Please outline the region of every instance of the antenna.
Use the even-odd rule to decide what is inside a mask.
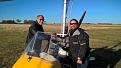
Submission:
[[[72,15],[72,10],[74,2],[74,0],[72,0],[72,4],[70,10],[70,18]]]

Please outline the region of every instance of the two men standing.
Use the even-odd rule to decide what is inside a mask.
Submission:
[[[69,28],[70,28],[68,32],[69,36],[69,46],[67,50],[68,51],[68,55],[69,59],[73,62],[71,62],[72,64],[72,68],[87,68],[87,64],[86,60],[88,56],[90,51],[89,48],[89,37],[87,33],[83,29],[78,27],[79,25],[78,21],[76,19],[72,19],[71,21],[70,19]],[[34,22],[33,23],[29,28],[29,30],[26,42],[27,44],[30,40],[31,42],[32,37],[36,34],[37,31],[44,32],[43,26],[42,25],[44,21],[44,19],[43,15],[38,15],[37,18],[38,19]]]

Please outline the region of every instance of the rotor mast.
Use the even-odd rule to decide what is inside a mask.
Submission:
[[[63,13],[63,24],[62,37],[66,36],[65,35],[65,30],[66,24],[66,20],[67,16],[66,18],[67,12],[67,0],[64,0],[64,4]]]

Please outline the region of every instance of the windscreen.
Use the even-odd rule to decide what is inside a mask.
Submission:
[[[40,56],[38,55],[42,52],[47,52],[49,47],[49,46],[51,35],[50,33],[41,32],[37,32],[28,44],[26,49],[25,49],[24,53],[29,54],[31,54],[33,56]]]

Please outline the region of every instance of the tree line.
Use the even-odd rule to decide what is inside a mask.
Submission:
[[[2,20],[0,23],[1,24],[30,24],[34,22],[34,20],[25,20],[23,21],[19,19],[15,19],[17,20]]]
[[[34,22],[36,20],[23,20],[23,21],[19,19],[15,19],[17,20],[2,20],[0,23],[1,24],[30,24]],[[112,23],[96,23],[99,24],[105,24],[112,25]],[[82,23],[85,24],[95,24],[93,23]],[[45,20],[44,23],[45,24],[47,24]],[[50,23],[53,24],[57,24],[55,23]],[[60,22],[59,24],[61,24]]]

